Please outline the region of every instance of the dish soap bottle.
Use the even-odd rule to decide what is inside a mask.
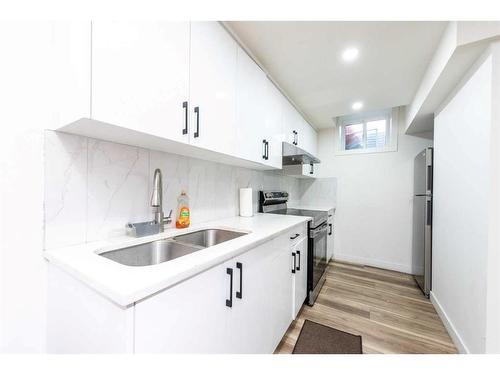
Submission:
[[[178,199],[178,204],[176,220],[176,228],[185,228],[189,227],[190,223],[190,218],[189,199],[185,191],[182,191]]]

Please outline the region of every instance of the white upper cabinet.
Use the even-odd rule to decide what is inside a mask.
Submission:
[[[269,80],[266,75],[218,22],[116,21],[96,21],[89,25],[60,33],[56,48],[62,49],[53,66],[68,83],[61,86],[60,92],[77,92],[78,97],[69,96],[58,101],[68,103],[66,112],[55,121],[54,128],[68,132],[146,148],[204,158],[210,160],[267,169],[280,169],[282,165],[282,141],[294,143],[312,153],[316,153],[316,133],[274,85]],[[88,117],[93,121],[76,121]],[[63,90],[69,86],[78,90]]]
[[[283,98],[283,126],[284,140],[289,143],[294,144],[312,154],[317,155],[317,134],[314,128],[309,125],[301,115],[290,103],[286,98]]]
[[[297,141],[299,147],[314,155],[317,155],[317,134],[314,128],[312,128],[301,116],[299,121]]]
[[[296,132],[298,131],[299,120],[299,116],[295,109],[287,99],[282,95],[281,99],[283,111],[282,118],[283,123],[282,127],[283,131],[283,140],[294,145],[297,138]]]
[[[192,115],[190,138],[191,144],[207,149],[226,154],[234,155],[236,147],[236,77],[237,55],[237,44],[220,24],[216,22],[192,22],[191,28],[190,81],[190,110]]]
[[[265,164],[267,164],[267,144],[270,135],[266,125],[266,118],[268,109],[267,104],[267,78],[265,74],[255,62],[248,56],[244,50],[238,47],[237,62],[236,119],[236,137],[238,146],[236,151],[238,155],[245,159]]]
[[[188,143],[189,137],[186,128],[186,108],[183,108],[183,103],[188,101],[189,77],[189,52],[190,26],[188,22],[143,21],[135,22],[125,22],[95,21],[92,26],[92,119],[117,125],[156,136]]]
[[[268,143],[266,164],[270,166],[278,169],[282,167],[282,144],[284,136],[283,131],[283,97],[281,93],[268,78],[266,81],[266,87],[267,85],[266,96],[265,127],[266,139]]]

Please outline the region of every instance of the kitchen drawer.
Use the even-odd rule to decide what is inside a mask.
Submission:
[[[290,246],[292,246],[296,243],[307,237],[307,223],[303,223],[299,225],[298,225],[293,228],[288,232],[288,236],[290,240]]]

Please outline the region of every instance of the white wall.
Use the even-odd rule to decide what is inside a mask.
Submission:
[[[337,130],[332,128],[320,131],[318,149],[321,162],[317,167],[319,177],[337,177],[337,202],[334,257],[337,259],[411,273],[412,209],[413,187],[413,161],[416,154],[433,143],[429,140],[401,134],[405,124],[399,121],[398,151],[394,152],[346,155],[335,155],[334,148],[337,137]]]
[[[21,23],[17,25],[1,22],[0,27],[0,43],[3,52],[0,61],[0,101],[2,105],[2,135],[0,139],[0,352],[43,352],[45,345],[45,277],[44,262],[41,255],[43,235],[42,229],[43,185],[42,155],[43,133],[41,129],[50,121],[50,114],[46,111],[47,99],[42,87],[50,82],[41,82],[47,78],[48,61],[44,57],[50,36],[50,29],[39,24],[36,35],[31,33],[32,29]],[[38,62],[34,67],[32,61]]]
[[[452,336],[461,351],[475,353],[498,352],[498,278],[499,268],[498,257],[498,164],[498,104],[500,99],[497,86],[495,100],[492,95],[493,69],[500,70],[498,51],[494,60],[491,50],[475,64],[435,119],[435,157],[433,252],[433,274],[432,297],[442,314]],[[496,110],[496,122],[493,122],[493,110]],[[488,304],[487,293],[491,296]],[[487,348],[487,339],[491,340]],[[487,331],[487,320],[490,326]]]

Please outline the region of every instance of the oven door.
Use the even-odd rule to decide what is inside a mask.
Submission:
[[[308,272],[308,279],[309,293],[308,304],[312,306],[325,280],[325,272],[328,264],[327,257],[327,238],[328,226],[327,221],[315,228],[309,230],[309,255],[308,259],[309,263]]]

